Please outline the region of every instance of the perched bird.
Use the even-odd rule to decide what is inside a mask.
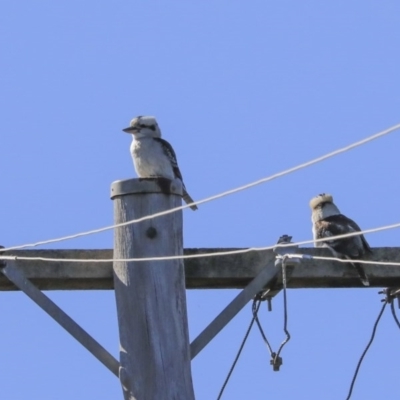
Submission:
[[[154,116],[139,116],[132,119],[128,128],[123,129],[124,132],[132,134],[133,140],[130,148],[136,172],[140,178],[161,177],[169,179],[180,178],[183,188],[183,200],[188,204],[194,203],[194,201],[187,192],[183,180],[182,175],[178,166],[176,155],[171,145],[165,140],[161,138],[161,131]],[[197,206],[194,204],[189,207],[193,210],[197,210]]]
[[[312,210],[312,228],[314,240],[340,235],[348,233],[361,231],[360,227],[352,220],[341,214],[339,210],[333,202],[333,197],[328,194],[321,194],[310,200],[310,206]],[[368,253],[373,253],[363,234],[345,238],[322,241],[314,243],[315,247],[328,247],[336,257],[350,259],[358,259]],[[358,263],[350,263],[355,267],[362,282],[365,286],[369,286],[369,280],[362,266]]]

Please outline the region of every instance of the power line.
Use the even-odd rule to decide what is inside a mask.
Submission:
[[[255,321],[257,324],[258,328],[263,340],[267,347],[270,354],[272,360],[274,360],[275,354],[273,351],[272,347],[269,342],[263,329],[258,317],[258,309],[260,305],[262,300],[264,300],[264,299],[256,297],[253,301],[253,303],[252,310]]]
[[[255,312],[253,310],[253,317],[243,339],[232,365],[223,384],[221,389],[217,398],[217,400],[220,400],[225,389],[227,385],[235,367],[247,340],[255,320],[257,318],[257,314],[260,307],[261,302],[259,302]],[[253,308],[256,301],[255,299],[253,302]]]
[[[195,202],[191,206],[198,205],[225,197],[232,194],[249,189],[256,186],[276,179],[305,168],[348,151],[384,136],[400,128],[400,123],[389,128],[347,146],[343,147],[319,157],[267,177],[254,181],[250,183]],[[190,207],[189,205],[183,205],[178,207],[154,214],[122,223],[104,227],[79,233],[33,243],[9,247],[3,250],[6,251],[40,246],[46,244],[54,243],[78,238],[107,231],[116,228],[138,223],[147,220],[169,214]]]
[[[83,259],[61,258],[38,257],[5,255],[0,255],[0,260],[33,260],[55,262],[71,262],[90,263],[97,262],[102,263],[115,261],[120,262],[160,261],[180,259],[187,259],[222,256],[264,251],[271,250],[279,246],[284,247],[285,245],[274,244],[269,246],[261,247],[253,247],[242,249],[230,250],[218,252],[197,254],[153,257],[116,259],[112,258],[106,259]],[[361,260],[354,259],[350,260],[332,257],[314,256],[303,254],[288,254],[288,258],[296,258],[321,260],[336,261],[344,263],[350,263],[354,262],[377,265],[400,266],[400,263],[396,262],[373,261],[367,260]],[[359,235],[367,233],[373,233],[400,227],[400,223],[397,223],[366,230],[339,235],[329,237],[329,240],[336,239],[340,239]],[[327,237],[322,239],[301,241],[290,243],[290,246],[296,246],[327,241]],[[3,252],[10,249],[2,249]]]
[[[347,400],[349,400],[352,394],[353,389],[360,367],[362,362],[374,339],[377,327],[380,320],[382,316],[386,306],[388,303],[387,299],[385,299],[381,310],[374,325],[371,337],[368,343],[359,360],[352,380],[351,383],[348,395],[346,399]]]
[[[291,254],[287,256],[290,258],[296,258],[311,259],[318,260],[335,261],[343,263],[355,263],[353,262],[360,263],[374,265],[396,266],[400,266],[400,262],[375,261],[359,259],[345,259],[333,257],[315,256],[313,256],[305,254]]]

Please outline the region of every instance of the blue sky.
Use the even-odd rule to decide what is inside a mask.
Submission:
[[[0,6],[0,98],[3,150],[0,159],[3,187],[0,215],[3,231],[2,245],[8,246],[61,236],[113,224],[113,214],[109,191],[111,182],[135,176],[129,152],[130,138],[121,131],[135,115],[156,115],[164,136],[175,148],[188,191],[196,199],[202,199],[296,165],[399,123],[400,63],[399,41],[400,5],[398,1],[355,1],[207,2],[72,2],[2,2]],[[297,241],[311,239],[309,199],[322,191],[332,193],[340,210],[366,229],[398,222],[400,132],[395,132],[379,140],[283,178],[201,206],[196,213],[184,210],[184,247],[240,247],[273,245],[284,232]],[[284,365],[279,373],[271,371],[268,354],[258,332],[253,331],[223,398],[330,399],[345,398],[356,363],[369,338],[380,304],[377,289],[337,290],[293,290],[288,292],[290,341],[283,353]],[[0,293],[1,327],[0,378],[2,398],[20,400],[28,395],[34,399],[117,399],[123,396],[117,379],[20,292]],[[388,310],[383,317],[373,345],[362,366],[352,399],[378,398],[399,399],[400,393],[396,373],[400,334]],[[252,316],[248,307],[192,362],[196,399],[215,399]],[[114,293],[110,292],[52,292],[48,294],[117,357],[119,348]],[[233,290],[203,290],[187,292],[190,334],[193,339],[238,292]],[[261,320],[274,346],[282,341],[282,295],[275,298],[273,313],[261,309]],[[114,241],[110,232],[49,246],[45,248],[111,248]],[[366,236],[372,247],[399,246],[399,231],[389,231]]]

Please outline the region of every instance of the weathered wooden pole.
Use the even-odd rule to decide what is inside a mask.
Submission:
[[[170,260],[168,261],[114,262],[114,282],[118,317],[120,341],[120,378],[125,400],[194,400],[194,395],[191,374],[190,355],[183,260]],[[153,257],[183,254],[182,223],[182,212],[178,211],[164,216],[121,227],[115,229],[114,250],[114,259]],[[112,198],[114,202],[114,212],[116,224],[136,219],[179,206],[181,202],[182,187],[180,180],[152,179],[131,179],[112,183]]]

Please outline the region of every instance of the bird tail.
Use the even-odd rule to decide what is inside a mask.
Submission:
[[[355,268],[357,271],[361,281],[365,287],[370,285],[369,280],[367,276],[363,267],[358,263],[352,263],[352,264]]]
[[[189,207],[193,210],[197,210],[198,208],[195,204],[191,205],[190,204],[194,203],[194,201],[187,192],[188,191],[184,190],[183,193],[182,197],[185,202],[191,206]]]

